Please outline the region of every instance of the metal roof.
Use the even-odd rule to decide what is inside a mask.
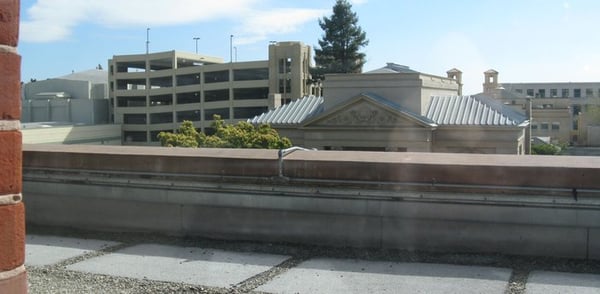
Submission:
[[[66,75],[55,78],[54,79],[74,80],[77,81],[86,81],[90,82],[94,84],[108,84],[108,71],[96,69],[86,70],[87,71],[76,72]]]
[[[387,65],[381,68],[366,72],[364,73],[366,74],[370,74],[389,73],[420,73],[418,72],[413,70],[406,66],[393,63],[387,63]]]
[[[528,122],[525,116],[491,98],[484,96],[432,96],[426,115],[429,118],[434,121],[439,125],[485,126],[518,126]]]
[[[301,123],[309,117],[322,112],[322,109],[323,97],[318,97],[310,95],[281,106],[248,120],[249,123],[256,124],[266,123],[266,124],[289,125],[296,125]]]

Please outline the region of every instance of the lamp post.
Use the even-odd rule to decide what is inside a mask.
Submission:
[[[237,46],[235,46],[233,47],[234,51],[234,59],[236,63],[237,61]]]
[[[234,37],[231,33],[230,38],[230,63],[234,62],[233,61],[233,44],[232,46],[233,38]]]
[[[146,54],[150,53],[149,52],[149,44],[150,42],[149,38],[149,34],[150,28],[147,28],[147,32],[146,47]]]
[[[201,38],[197,37],[193,37],[193,38],[195,41],[195,53],[198,54],[198,40]]]

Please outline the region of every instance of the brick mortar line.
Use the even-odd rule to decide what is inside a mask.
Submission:
[[[20,265],[20,266],[14,269],[8,271],[0,272],[0,281],[6,280],[14,277],[26,271],[25,267],[24,265]]]
[[[0,53],[12,53],[17,54],[17,48],[13,46],[6,45],[0,44]]]
[[[21,130],[21,124],[19,120],[0,120],[0,131],[16,131]]]
[[[0,206],[5,205],[11,205],[20,203],[22,200],[22,194],[20,193],[16,193],[18,194],[10,194],[0,195]]]

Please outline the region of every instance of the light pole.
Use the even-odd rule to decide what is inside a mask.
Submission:
[[[149,44],[150,42],[149,38],[149,34],[150,28],[147,28],[147,32],[146,47],[146,54],[150,53],[149,52]]]
[[[233,47],[234,51],[234,55],[235,59],[234,57],[235,62],[237,62],[237,46],[235,46]]]
[[[195,41],[195,53],[198,54],[198,40],[201,38],[197,37],[193,37],[193,38]]]
[[[230,38],[230,63],[234,62],[233,61],[233,44],[232,46],[233,38],[234,37],[231,33]]]

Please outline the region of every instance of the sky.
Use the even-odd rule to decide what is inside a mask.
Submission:
[[[412,69],[429,74],[445,76],[448,69],[457,68],[463,72],[464,94],[482,93],[483,72],[489,69],[498,70],[500,82],[600,82],[600,39],[596,31],[600,28],[600,0],[461,0],[449,1],[427,0],[350,0],[369,41],[368,45],[362,49],[368,58],[363,71],[380,68],[391,62],[408,66]],[[197,39],[199,53],[229,60],[230,34],[236,48],[238,61],[267,60],[269,41],[299,41],[316,48],[323,32],[318,23],[319,18],[331,16],[335,0],[125,0],[21,0],[21,18],[19,51],[22,56],[22,80],[53,78],[76,72],[95,68],[99,64],[106,69],[107,60],[116,55],[145,53],[148,32],[150,53],[173,50],[195,52]]]

